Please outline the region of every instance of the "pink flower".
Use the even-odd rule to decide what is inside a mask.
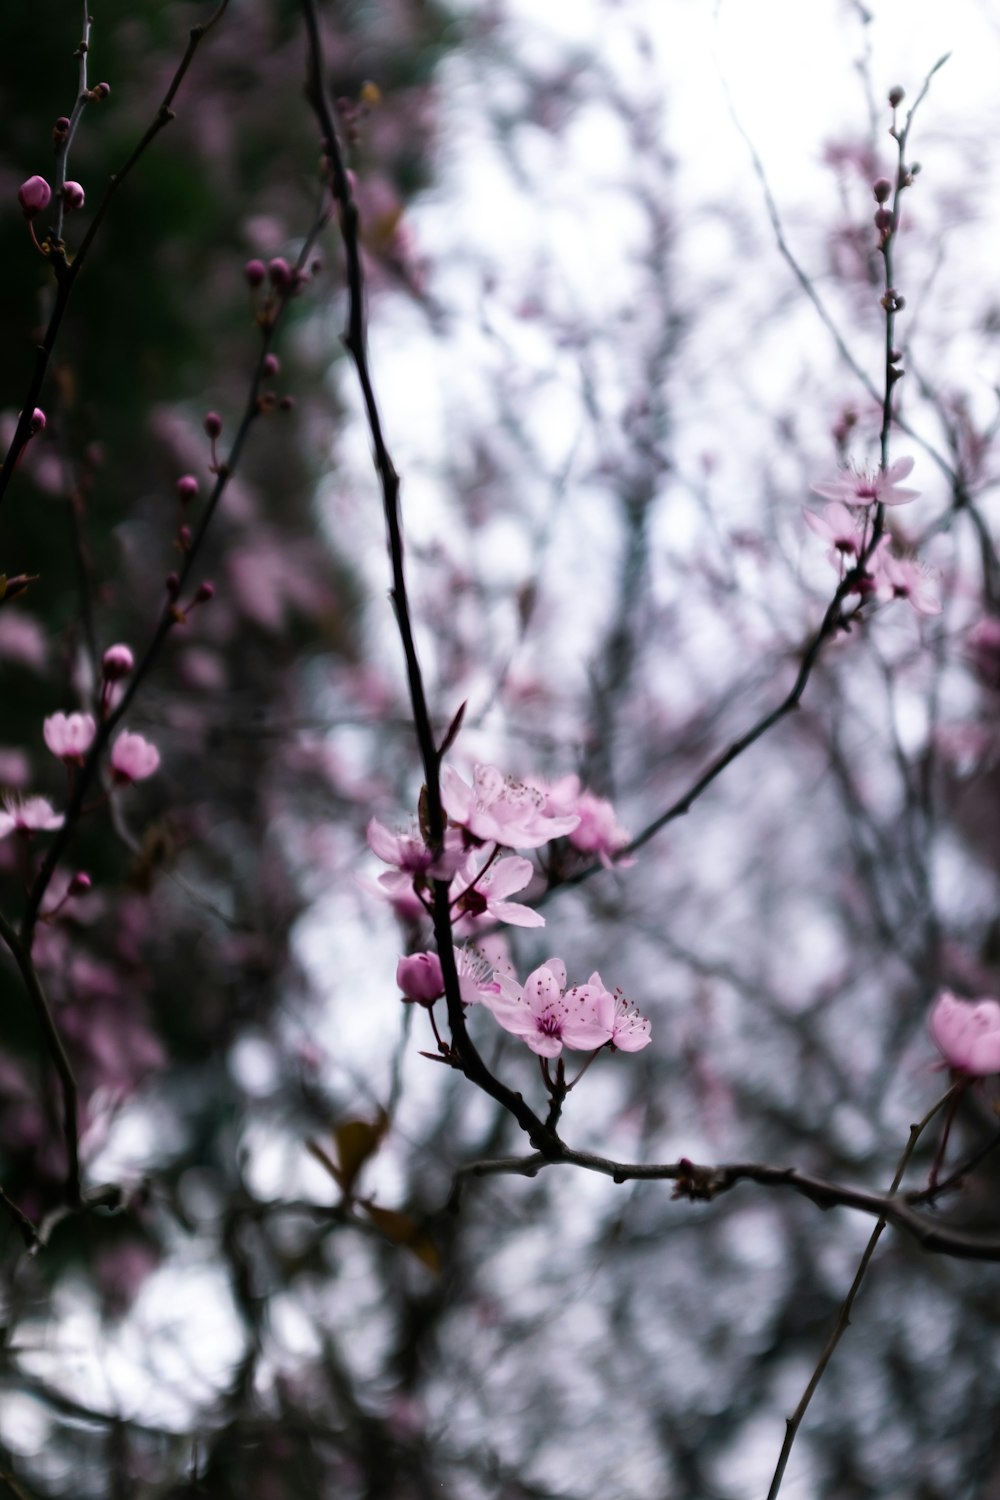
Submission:
[[[612,866],[613,856],[629,842],[630,835],[618,821],[611,802],[582,787],[578,775],[569,775],[548,786],[538,783],[546,798],[545,810],[548,815],[575,815],[579,820],[576,828],[568,833],[569,842],[582,853],[596,854],[607,869]],[[633,860],[616,862],[621,866],[628,866]]]
[[[840,562],[847,558],[855,560],[861,553],[866,523],[856,512],[839,500],[824,507],[822,515],[803,509],[803,518],[810,529],[830,543],[836,556],[834,560]]]
[[[41,797],[31,797],[21,801],[9,797],[4,799],[5,811],[0,812],[0,839],[15,831],[25,836],[37,831],[50,831],[60,828],[64,821],[63,815],[56,814],[49,801]]]
[[[46,747],[66,764],[81,764],[93,740],[96,730],[95,720],[91,715],[76,713],[68,715],[60,712],[46,718],[43,723],[43,733]]]
[[[529,1048],[538,1055],[549,1058],[558,1056],[564,1045],[574,1050],[595,1050],[612,1040],[609,1025],[597,1016],[599,996],[590,986],[575,987],[567,992],[565,964],[553,957],[530,974],[523,988],[508,979],[499,997],[483,996],[482,1003],[490,1009],[501,1026],[524,1041]]]
[[[47,207],[51,199],[51,190],[46,180],[36,174],[24,182],[18,190],[18,200],[23,211],[25,218],[31,219]]]
[[[504,857],[477,876],[476,871],[477,861],[474,854],[457,873],[456,882],[460,893],[453,901],[456,920],[488,918],[523,927],[539,927],[546,924],[543,916],[528,906],[506,899],[512,894],[525,888],[533,877],[534,869],[530,860],[517,856]]]
[[[617,1050],[631,1052],[641,1050],[651,1042],[650,1022],[640,1014],[637,1008],[628,1003],[620,990],[608,991],[596,970],[590,977],[586,986],[579,987],[581,991],[586,990],[592,992],[595,1017],[600,1024],[607,1027],[609,1044]]]
[[[465,856],[460,836],[450,830],[446,832],[442,852],[435,858],[432,852],[418,832],[393,834],[374,817],[367,824],[366,837],[370,849],[381,860],[412,876],[425,876],[432,879],[450,880]],[[387,877],[381,877],[381,883],[385,883]]]
[[[467,1005],[481,1003],[489,1005],[498,997],[508,996],[512,1000],[520,988],[508,976],[498,973],[490,959],[482,950],[467,946],[455,950],[461,1000]]]
[[[880,555],[876,572],[876,584],[892,598],[906,598],[918,614],[933,616],[941,613],[942,607],[934,590],[932,576],[927,568],[914,558],[898,558],[886,552]]]
[[[899,486],[899,481],[907,477],[914,466],[914,459],[907,457],[898,460],[887,469],[853,468],[845,470],[833,481],[813,484],[811,490],[829,500],[851,506],[879,504],[893,506],[906,503],[916,498],[921,492]]]
[[[120,784],[127,785],[147,778],[156,772],[160,763],[160,756],[157,748],[138,734],[123,731],[114,742],[111,752],[111,766],[113,779]]]
[[[396,981],[404,1000],[429,1006],[444,994],[445,990],[440,960],[435,952],[422,952],[399,959],[396,972]]]
[[[443,805],[449,817],[476,839],[515,848],[534,848],[575,829],[580,820],[576,814],[560,817],[546,816],[544,794],[534,787],[506,778],[495,766],[476,765],[471,788],[451,766],[443,768],[441,787]]]
[[[952,1071],[972,1077],[979,1077],[1000,1071],[1000,1003],[993,998],[965,1001],[945,990],[936,1001],[930,1016],[930,1028],[933,1039]]]

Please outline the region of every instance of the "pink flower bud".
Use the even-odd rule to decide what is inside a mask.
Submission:
[[[203,426],[206,433],[213,441],[218,438],[222,430],[222,420],[220,415],[216,411],[211,411],[206,414],[203,422]]]
[[[266,275],[266,269],[263,261],[256,257],[246,262],[244,269],[244,276],[251,289],[255,289],[263,283]]]
[[[435,953],[423,952],[399,959],[396,972],[396,981],[405,1001],[418,1003],[428,1007],[444,994],[444,982],[439,958]]]
[[[210,581],[205,581],[199,585],[194,597],[194,603],[199,604],[209,602],[214,598],[215,592],[215,585]]]
[[[72,878],[69,887],[69,895],[79,895],[84,894],[90,891],[92,887],[92,879],[86,872],[80,871],[75,874]]]
[[[267,268],[267,272],[272,285],[278,289],[286,288],[291,284],[293,277],[292,270],[287,260],[282,257],[278,257],[271,260]]]
[[[60,144],[63,140],[70,127],[70,121],[68,117],[62,116],[55,121],[53,128],[53,139],[55,144]]]
[[[67,181],[62,189],[65,208],[68,213],[83,208],[85,201],[85,195],[84,190],[78,182],[72,181]]]
[[[122,679],[130,673],[134,666],[134,659],[133,654],[129,647],[121,642],[108,647],[104,654],[102,660],[102,673],[104,680],[109,682]]]
[[[91,91],[93,98],[98,101],[102,101],[109,97],[111,91],[110,85],[105,82],[99,82]]]
[[[179,499],[182,505],[190,502],[199,492],[199,483],[195,476],[189,474],[180,477],[177,481],[176,488]]]
[[[288,412],[295,408],[295,398],[289,395],[281,396],[278,404],[281,411]]]
[[[192,532],[190,527],[186,525],[181,525],[178,529],[178,541],[182,549],[186,552],[190,548],[192,540]]]
[[[888,102],[893,109],[897,108],[905,96],[905,92],[903,88],[899,86],[895,86],[890,91],[888,95]]]
[[[180,581],[179,576],[176,571],[171,571],[166,577],[165,582],[165,586],[169,597],[174,600],[178,597],[180,590]]]
[[[264,358],[262,365],[262,372],[264,376],[269,378],[275,376],[281,367],[277,356],[272,353],[268,353]]]
[[[119,784],[129,784],[145,779],[155,773],[160,763],[160,756],[156,747],[139,735],[124,730],[114,742],[111,752],[111,767],[113,779]]]
[[[47,424],[47,419],[43,410],[36,407],[33,411],[30,425],[32,434],[36,434],[44,430]]]
[[[46,180],[38,175],[31,177],[22,184],[18,193],[18,200],[21,206],[25,217],[30,220],[49,205],[51,198],[51,190]]]
[[[873,185],[873,192],[877,203],[882,204],[890,197],[892,190],[892,183],[884,177],[879,177]]]

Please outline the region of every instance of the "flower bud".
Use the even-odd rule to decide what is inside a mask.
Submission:
[[[81,209],[85,202],[85,195],[84,190],[78,182],[68,181],[63,186],[62,195],[66,211],[70,212]]]
[[[396,981],[404,1000],[429,1007],[444,994],[444,983],[440,961],[437,955],[431,952],[423,952],[398,959]]]
[[[133,654],[129,647],[121,642],[108,647],[102,658],[102,675],[105,681],[121,680],[132,671],[134,664]]]
[[[873,185],[873,191],[876,201],[880,204],[884,203],[890,196],[892,191],[892,184],[887,178],[879,177]]]
[[[92,887],[92,878],[85,872],[81,871],[74,874],[70,882],[69,889],[69,895],[81,895],[90,891]]]
[[[33,411],[30,424],[31,433],[36,434],[44,430],[47,424],[47,419],[43,409],[35,407]]]
[[[266,275],[266,269],[262,260],[255,258],[246,262],[244,269],[244,276],[251,289],[255,289],[261,285]]]
[[[194,604],[202,604],[210,601],[214,598],[215,592],[215,585],[210,581],[205,581],[199,585],[194,597]]]
[[[91,96],[97,101],[102,101],[109,97],[111,91],[110,85],[105,82],[99,82],[91,91]]]
[[[211,410],[205,417],[203,423],[204,429],[206,433],[213,441],[218,438],[222,430],[222,420],[219,414]]]
[[[176,483],[176,489],[179,501],[183,505],[189,503],[199,492],[199,483],[195,476],[189,474],[180,477]]]
[[[49,205],[51,198],[51,189],[45,178],[35,175],[24,182],[18,190],[18,200],[25,217],[30,220]]]
[[[890,91],[888,97],[888,102],[893,109],[897,108],[905,96],[905,92],[903,88],[899,86],[895,86]]]
[[[277,356],[272,353],[268,353],[264,358],[262,365],[262,374],[266,377],[270,378],[276,375],[281,367]]]
[[[890,210],[883,208],[878,208],[875,213],[874,218],[874,222],[876,227],[881,233],[885,233],[891,229],[893,221],[893,215]]]
[[[291,284],[293,277],[292,270],[287,260],[282,257],[276,257],[269,262],[267,273],[272,285],[277,289],[285,289]]]

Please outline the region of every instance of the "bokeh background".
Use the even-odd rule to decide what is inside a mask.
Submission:
[[[919,501],[891,515],[893,538],[932,567],[943,612],[922,618],[902,599],[875,607],[824,651],[801,705],[624,867],[572,884],[582,862],[557,847],[533,888],[548,927],[512,935],[520,975],[553,953],[623,989],[653,1021],[648,1050],[599,1058],[567,1105],[563,1132],[572,1145],[625,1161],[770,1161],[884,1191],[909,1130],[944,1088],[925,1020],[939,988],[986,995],[998,990],[997,326],[998,21],[973,0],[930,10],[896,2],[515,1],[319,0],[327,62],[361,206],[373,371],[399,473],[417,637],[438,724],[469,702],[452,764],[489,760],[515,775],[580,775],[637,835],[788,690],[838,576],[800,514],[842,461],[876,459],[883,320],[871,181],[895,170],[888,89],[915,99],[932,64],[951,51],[917,113],[896,263],[905,371],[892,457],[912,456]],[[47,1239],[28,1255],[11,1215],[0,1218],[0,1486],[13,1496],[575,1500],[764,1497],[784,1430],[851,1282],[871,1221],[746,1184],[711,1204],[675,1202],[666,1183],[623,1184],[569,1169],[477,1181],[449,1208],[457,1168],[526,1148],[513,1122],[460,1076],[427,1060],[427,1019],[398,1003],[396,956],[427,941],[376,894],[367,819],[406,826],[421,786],[367,432],[340,339],[346,313],[341,246],[329,227],[277,338],[276,408],[257,422],[198,565],[216,596],[175,631],[128,719],[162,751],[161,773],[84,819],[46,909],[80,868],[94,884],[40,926],[34,954],[78,1078],[86,1181],[123,1187],[123,1208],[60,1217],[65,1169],[57,1089],[15,966],[0,962],[0,1185]],[[0,513],[0,571],[39,575],[24,597],[0,608],[0,781],[7,792],[65,797],[65,773],[42,745],[42,717],[91,705],[102,649],[150,639],[176,552],[178,475],[210,483],[205,411],[235,430],[260,347],[244,261],[297,254],[317,214],[319,137],[303,97],[303,20],[293,0],[235,0],[198,53],[166,129],[118,196],[77,286],[43,398],[49,425],[31,445]],[[865,1500],[987,1500],[1000,1486],[997,1277],[990,1265],[930,1255],[890,1230],[794,1451],[783,1494]],[[81,7],[43,0],[0,14],[0,318],[6,332],[0,410],[12,433],[53,289],[15,202],[20,181],[51,170],[51,125],[74,101]],[[86,110],[70,163],[89,203],[66,227],[72,251],[106,182],[146,127],[206,4],[94,1],[89,75],[112,93]],[[322,1157],[343,1149],[345,1122],[389,1121],[359,1180],[384,1217],[346,1209]],[[988,1155],[929,1213],[999,1239],[995,1158]],[[496,1073],[544,1107],[535,1060],[480,1013],[469,1024]],[[948,1152],[955,1163],[996,1135],[995,1080],[966,1093]],[[0,841],[0,910],[15,923],[24,905],[24,849]],[[938,1138],[929,1132],[906,1184],[924,1185]]]

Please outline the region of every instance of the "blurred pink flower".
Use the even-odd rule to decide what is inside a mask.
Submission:
[[[592,992],[595,1018],[602,1026],[606,1026],[609,1034],[608,1039],[614,1049],[631,1052],[641,1050],[651,1042],[650,1022],[632,1005],[624,997],[620,990],[608,991],[596,970],[582,989]]]
[[[13,831],[26,835],[39,831],[50,831],[60,828],[64,821],[63,816],[56,813],[47,799],[37,796],[21,800],[9,797],[4,799],[5,811],[0,812],[0,838],[4,838]]]
[[[582,853],[596,854],[607,869],[613,865],[613,856],[629,842],[630,835],[619,822],[611,802],[582,787],[579,776],[570,774],[551,784],[536,783],[545,796],[545,812],[551,816],[564,816],[575,815],[578,819],[577,827],[568,833],[569,842]],[[635,862],[631,860],[618,860],[619,867],[626,867]]]
[[[580,820],[576,814],[560,817],[549,816],[544,812],[545,797],[537,788],[506,777],[495,766],[477,765],[474,769],[472,787],[451,766],[443,768],[441,784],[442,800],[448,816],[476,839],[515,848],[534,848],[575,829]]]
[[[114,742],[111,752],[111,766],[113,779],[120,784],[130,784],[147,778],[156,772],[160,764],[160,756],[157,748],[139,734],[123,731]]]
[[[900,558],[884,551],[879,557],[876,573],[876,585],[892,598],[905,598],[918,614],[933,616],[941,613],[942,607],[934,589],[931,572],[915,558]]]
[[[952,1071],[972,1077],[979,1077],[1000,1071],[1000,1002],[990,997],[968,1002],[945,990],[937,999],[930,1016],[930,1028],[933,1039]]]
[[[436,879],[450,880],[465,856],[460,836],[452,830],[446,830],[442,852],[436,857],[417,831],[393,834],[374,817],[367,824],[366,836],[369,847],[380,860],[408,874]]]
[[[855,511],[839,500],[825,506],[822,515],[803,509],[803,518],[811,530],[828,541],[837,557],[833,559],[839,563],[845,558],[855,559],[860,555],[865,528],[865,520]]]
[[[908,476],[914,465],[914,459],[906,457],[898,460],[887,469],[851,468],[844,470],[835,480],[811,485],[814,492],[829,500],[851,506],[879,504],[893,506],[906,503],[918,497],[919,491],[901,487],[899,482]]]
[[[96,724],[92,715],[76,713],[68,715],[60,712],[46,718],[43,723],[43,733],[46,746],[56,756],[68,764],[72,763],[81,764],[93,740],[96,730]]]

